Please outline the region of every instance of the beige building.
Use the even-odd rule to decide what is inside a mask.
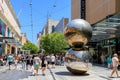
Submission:
[[[42,33],[40,32],[38,33],[37,34],[37,45],[40,51],[41,46],[40,45],[40,40],[42,36]]]
[[[21,45],[25,45],[28,40],[27,39],[26,33],[22,33],[21,36]]]
[[[120,23],[119,25],[120,19],[119,20],[120,16],[120,0],[72,0],[71,3],[71,17],[72,19],[81,18],[87,20],[93,27],[93,36],[92,40],[95,40],[96,41],[108,38],[118,37],[120,32],[119,29]],[[107,32],[107,36],[106,34]]]
[[[72,5],[71,10],[71,19],[82,18],[86,20],[91,24],[95,24],[95,23],[99,22],[109,16],[111,16],[120,12],[120,0],[71,0],[71,7]]]
[[[54,32],[56,30],[54,30],[59,21],[53,20],[49,18],[48,18],[47,22],[42,31],[42,34],[50,34]]]
[[[110,55],[112,56],[115,52],[119,54],[120,56],[120,0],[71,0],[71,17],[72,19],[81,18],[86,20],[90,23],[93,28],[93,33],[92,37],[90,41],[91,43],[90,43],[91,45],[89,46],[95,46],[92,48],[98,49],[99,56],[102,53],[106,55]],[[96,43],[97,41],[97,45],[92,43]]]
[[[67,18],[62,18],[56,26],[55,28],[55,32],[62,33],[64,33],[64,30],[69,21],[69,19]]]
[[[0,9],[0,39],[1,43],[0,47],[1,46],[0,48],[3,50],[1,52],[0,50],[0,54],[5,53],[3,54],[13,53],[17,53],[17,48],[18,50],[20,43],[21,45],[21,38],[20,25],[16,15],[14,11],[10,2],[10,0],[0,0],[0,6],[1,4]]]

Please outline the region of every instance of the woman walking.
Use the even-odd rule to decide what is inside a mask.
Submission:
[[[118,56],[115,52],[113,59],[112,57],[112,63],[113,69],[111,74],[110,77],[110,79],[115,72],[118,78],[119,77],[118,72],[118,67],[119,63]]]
[[[44,54],[41,59],[41,63],[42,75],[45,76],[46,67],[47,63],[45,56]]]
[[[34,75],[38,75],[38,71],[40,63],[40,59],[37,54],[36,56],[35,54],[34,61],[34,72],[35,70]]]

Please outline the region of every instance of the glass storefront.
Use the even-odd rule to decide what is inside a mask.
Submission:
[[[102,40],[100,41],[99,44],[101,47],[102,52],[100,53],[107,55],[108,56],[112,56],[114,54],[112,53],[118,52],[116,46],[117,48],[117,38],[110,38],[112,39],[108,39]]]

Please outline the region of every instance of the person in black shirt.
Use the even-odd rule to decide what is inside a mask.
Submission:
[[[42,74],[44,77],[45,74],[47,62],[44,54],[41,59],[41,64]]]
[[[28,65],[30,64],[30,60],[29,56],[26,56],[26,70],[28,70]]]

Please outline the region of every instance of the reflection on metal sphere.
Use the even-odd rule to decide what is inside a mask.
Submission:
[[[74,20],[73,20],[69,23],[68,23],[66,28],[64,32],[65,38],[71,46],[74,46],[74,44],[78,44],[82,46],[81,47],[86,44],[87,44],[88,40],[92,37],[92,29],[90,25],[87,21],[80,19],[76,19]]]
[[[64,32],[65,38],[66,39],[70,46],[72,46],[71,50],[70,48],[69,50],[66,54],[65,59],[65,63],[67,68],[71,73],[76,74],[82,74],[87,72],[92,65],[90,62],[91,62],[91,57],[88,51],[84,49],[84,45],[87,44],[87,43],[90,39],[92,36],[92,28],[88,22],[84,20],[80,19],[77,19],[73,20],[69,23],[68,23],[66,28]]]
[[[68,70],[73,73],[76,74],[82,74],[88,71],[90,67],[91,69],[91,65],[92,66],[90,62],[92,61],[92,58],[88,51],[75,51],[71,49],[66,53],[65,60],[65,62]]]

